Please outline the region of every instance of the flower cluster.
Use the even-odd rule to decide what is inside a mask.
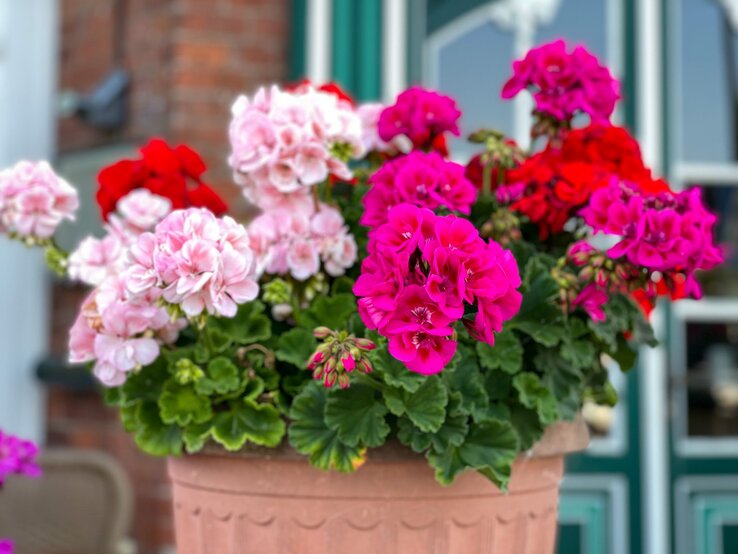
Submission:
[[[168,200],[172,209],[182,209],[190,207],[206,207],[216,215],[224,214],[228,208],[224,201],[201,179],[206,167],[198,153],[183,144],[173,148],[161,139],[153,139],[140,149],[142,159],[130,160],[121,160],[101,170],[98,176],[99,187],[96,198],[104,220],[108,220],[110,213],[117,211],[142,223],[150,222],[152,215],[160,213],[163,205],[162,200],[157,200],[157,207],[141,205],[142,195],[130,200],[129,194],[136,189],[146,189],[158,197]],[[117,204],[124,198],[129,198],[127,205],[122,208]]]
[[[249,224],[248,231],[251,247],[257,259],[257,265],[261,271],[274,275],[291,274],[294,279],[303,281],[318,273],[322,262],[326,272],[333,277],[342,275],[355,263],[357,256],[357,246],[353,236],[349,233],[341,213],[333,207],[322,204],[317,212],[310,215],[281,209],[266,212],[258,216]]]
[[[352,158],[358,158],[363,154],[361,122],[352,105],[334,93],[322,91],[312,86],[305,86],[294,92],[283,91],[276,87],[259,89],[252,99],[241,95],[233,105],[229,132],[232,151],[228,161],[235,173],[236,181],[243,186],[246,198],[261,209],[269,209],[273,207],[262,202],[264,190],[269,189],[272,195],[279,193],[291,193],[314,186],[326,180],[330,173],[341,179],[350,179],[352,175],[347,163]]]
[[[193,317],[205,312],[233,318],[238,305],[253,300],[258,295],[258,286],[255,280],[255,262],[246,229],[229,217],[218,218],[206,209],[192,208],[173,212],[157,225],[153,233],[142,233],[130,249],[131,266],[125,271],[124,278],[128,290],[135,295],[151,294],[153,289],[161,289],[162,298],[168,303],[178,305],[187,316]]]
[[[507,99],[515,96],[522,90],[528,88],[532,89],[537,111],[560,121],[570,121],[576,113],[581,112],[589,114],[593,121],[608,121],[620,96],[618,82],[611,74],[607,67],[601,65],[597,58],[581,46],[577,46],[569,53],[564,40],[558,40],[530,50],[524,58],[513,63],[513,75],[505,84],[502,91],[502,97]]]
[[[641,189],[656,192],[669,189],[666,183],[652,178],[650,170],[644,165],[637,142],[624,128],[599,124],[594,124],[567,133],[561,145],[549,145],[542,151],[529,157],[517,167],[508,170],[505,175],[505,184],[497,189],[497,196],[499,201],[510,205],[511,209],[527,216],[529,220],[537,225],[542,239],[562,231],[567,221],[576,215],[587,202],[594,191],[606,186],[614,179],[637,183]]]
[[[695,188],[677,193],[666,191],[655,193],[646,193],[634,184],[626,182],[614,182],[610,186],[600,189],[593,194],[588,205],[582,212],[585,221],[594,231],[620,237],[620,241],[608,250],[608,255],[614,259],[624,259],[634,265],[663,275],[682,274],[685,278],[685,293],[696,298],[701,296],[700,288],[694,276],[694,271],[711,269],[723,261],[723,252],[713,242],[713,228],[717,218],[703,206],[700,190]]]
[[[23,161],[13,167],[0,172],[0,232],[7,233],[31,242],[51,238],[62,220],[73,220],[79,205],[77,190],[57,175],[45,161],[36,163]]]
[[[325,387],[329,388],[338,383],[341,388],[347,388],[349,384],[349,375],[355,370],[364,373],[370,373],[373,369],[371,362],[366,356],[367,352],[375,349],[376,345],[370,339],[358,338],[344,331],[337,332],[325,327],[319,327],[314,330],[315,337],[323,341],[312,355],[308,361],[308,369],[313,372],[313,378],[322,381]]]
[[[372,186],[363,199],[365,210],[359,223],[374,228],[386,222],[388,212],[393,206],[403,203],[408,203],[432,210],[443,208],[469,215],[473,203],[477,196],[477,188],[464,176],[465,168],[459,164],[445,160],[435,152],[427,153],[415,151],[409,154],[387,162],[370,177],[369,181]]]
[[[1,489],[7,477],[14,474],[29,477],[36,477],[41,474],[41,470],[36,461],[36,457],[38,453],[38,448],[33,442],[22,439],[0,430],[0,487]]]
[[[379,137],[384,141],[389,143],[398,137],[403,136],[410,140],[414,149],[432,149],[439,139],[442,139],[445,132],[449,132],[455,135],[459,135],[458,121],[461,115],[455,101],[451,98],[434,91],[415,86],[407,89],[398,95],[395,104],[389,106],[381,112],[377,125]]]
[[[136,240],[137,236],[144,232],[152,230],[171,210],[171,203],[169,199],[156,195],[145,189],[135,189],[118,201],[116,213],[108,215],[108,222],[104,225],[105,235],[101,238],[90,236],[83,239],[77,247],[69,256],[67,262],[67,273],[70,278],[92,286],[98,286],[108,277],[119,275],[128,265],[128,249]]]
[[[438,373],[450,361],[456,350],[454,323],[463,318],[466,306],[475,305],[477,310],[474,320],[462,320],[472,336],[490,344],[494,344],[494,333],[501,330],[503,322],[517,313],[522,298],[517,289],[521,283],[516,261],[512,255],[493,241],[485,242],[470,221],[452,216],[438,216],[429,210],[408,204],[400,204],[389,211],[387,223],[376,228],[369,245],[369,255],[362,263],[361,274],[354,287],[360,315],[368,328],[375,329],[388,338],[390,353],[413,371],[425,374]]]
[[[161,344],[172,344],[177,338],[180,330],[186,326],[185,319],[173,319],[160,303],[161,291],[152,288],[145,294],[131,294],[120,277],[114,275],[105,279],[84,301],[79,314],[70,331],[70,362],[75,363],[94,362],[93,373],[106,386],[117,386],[124,383],[129,373],[153,362],[159,356]]]
[[[9,539],[0,539],[0,554],[13,554],[14,548],[14,542]]]

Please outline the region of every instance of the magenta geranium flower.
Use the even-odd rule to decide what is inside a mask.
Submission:
[[[362,271],[354,287],[354,293],[359,297],[358,308],[365,325],[387,337],[390,353],[414,372],[432,374],[441,371],[452,359],[457,347],[454,326],[461,320],[475,338],[494,345],[494,334],[502,329],[503,322],[513,317],[519,309],[522,297],[517,289],[521,283],[516,261],[511,253],[493,241],[485,242],[470,221],[452,215],[439,216],[427,209],[408,204],[400,204],[390,209],[385,223],[372,232],[368,249],[370,255],[362,262]],[[464,317],[467,307],[476,308],[476,316]]]
[[[7,477],[14,474],[29,477],[36,477],[41,474],[41,470],[36,461],[36,457],[38,453],[38,448],[33,442],[21,439],[0,430],[0,488],[3,485]]]
[[[619,83],[599,60],[582,46],[577,46],[569,52],[563,40],[558,40],[530,50],[524,58],[513,63],[513,75],[505,84],[502,90],[502,97],[506,99],[512,98],[524,89],[530,89],[533,94],[537,110],[561,121],[571,120],[577,112],[588,113],[593,121],[608,121],[620,96]]]
[[[458,120],[462,114],[453,99],[434,91],[415,86],[402,92],[397,98],[396,103],[386,108],[381,112],[377,125],[378,136],[385,142],[389,142],[398,137],[403,136],[410,140],[414,149],[429,149],[437,138],[447,132],[459,136]]]
[[[624,260],[636,267],[640,267],[669,276],[679,274],[685,277],[685,293],[696,298],[701,297],[701,291],[694,275],[695,271],[711,269],[723,261],[724,257],[722,250],[714,244],[713,229],[717,218],[703,206],[699,189],[693,189],[677,193],[669,192],[647,193],[630,183],[615,183],[594,192],[588,205],[580,212],[585,221],[594,231],[617,236],[620,240],[606,252],[613,259]]]
[[[360,221],[364,226],[377,227],[386,222],[388,213],[391,208],[402,203],[412,204],[419,207],[435,210],[441,207],[468,215],[477,196],[477,188],[464,176],[465,168],[459,164],[445,160],[438,153],[426,153],[418,151],[385,163],[370,179],[371,188],[363,200],[365,211]]]

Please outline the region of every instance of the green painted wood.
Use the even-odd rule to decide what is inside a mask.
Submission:
[[[693,542],[693,554],[732,554],[735,550],[728,549],[723,543],[723,529],[726,521],[733,523],[738,522],[738,495],[714,494],[705,494],[697,493],[692,496],[691,505],[692,522],[694,531]]]
[[[332,5],[332,79],[342,87],[354,93],[355,87],[354,74],[356,69],[356,65],[354,56],[357,49],[363,46],[357,40],[355,29],[355,9],[358,4],[348,0],[335,0]]]
[[[380,98],[381,92],[381,69],[382,25],[382,0],[362,0],[357,3],[356,22],[356,33],[358,41],[356,70],[354,87],[357,98],[362,101],[376,100]]]
[[[290,81],[298,81],[305,77],[306,71],[306,27],[307,23],[306,10],[306,0],[291,0],[290,38],[289,53],[289,70],[288,72]]]
[[[560,501],[559,514],[559,522],[564,525],[579,525],[581,534],[578,538],[578,549],[571,548],[575,545],[565,543],[563,536],[558,548],[561,554],[579,552],[583,554],[607,554],[609,550],[608,546],[609,542],[607,493],[567,492],[562,494]]]

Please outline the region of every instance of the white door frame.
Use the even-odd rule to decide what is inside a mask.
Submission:
[[[54,153],[56,122],[54,103],[56,87],[58,47],[58,0],[3,0],[0,5],[0,167],[6,167],[21,159],[51,159]],[[0,275],[0,428],[37,441],[44,439],[44,396],[34,376],[35,366],[48,350],[49,306],[49,282],[40,252],[31,250],[0,236],[0,259],[4,268]]]

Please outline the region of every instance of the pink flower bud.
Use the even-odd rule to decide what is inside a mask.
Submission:
[[[369,339],[362,338],[358,338],[355,340],[355,344],[359,349],[370,351],[376,349],[376,344]]]
[[[351,354],[347,353],[341,360],[342,363],[344,368],[347,372],[352,372],[355,367],[355,361]]]

